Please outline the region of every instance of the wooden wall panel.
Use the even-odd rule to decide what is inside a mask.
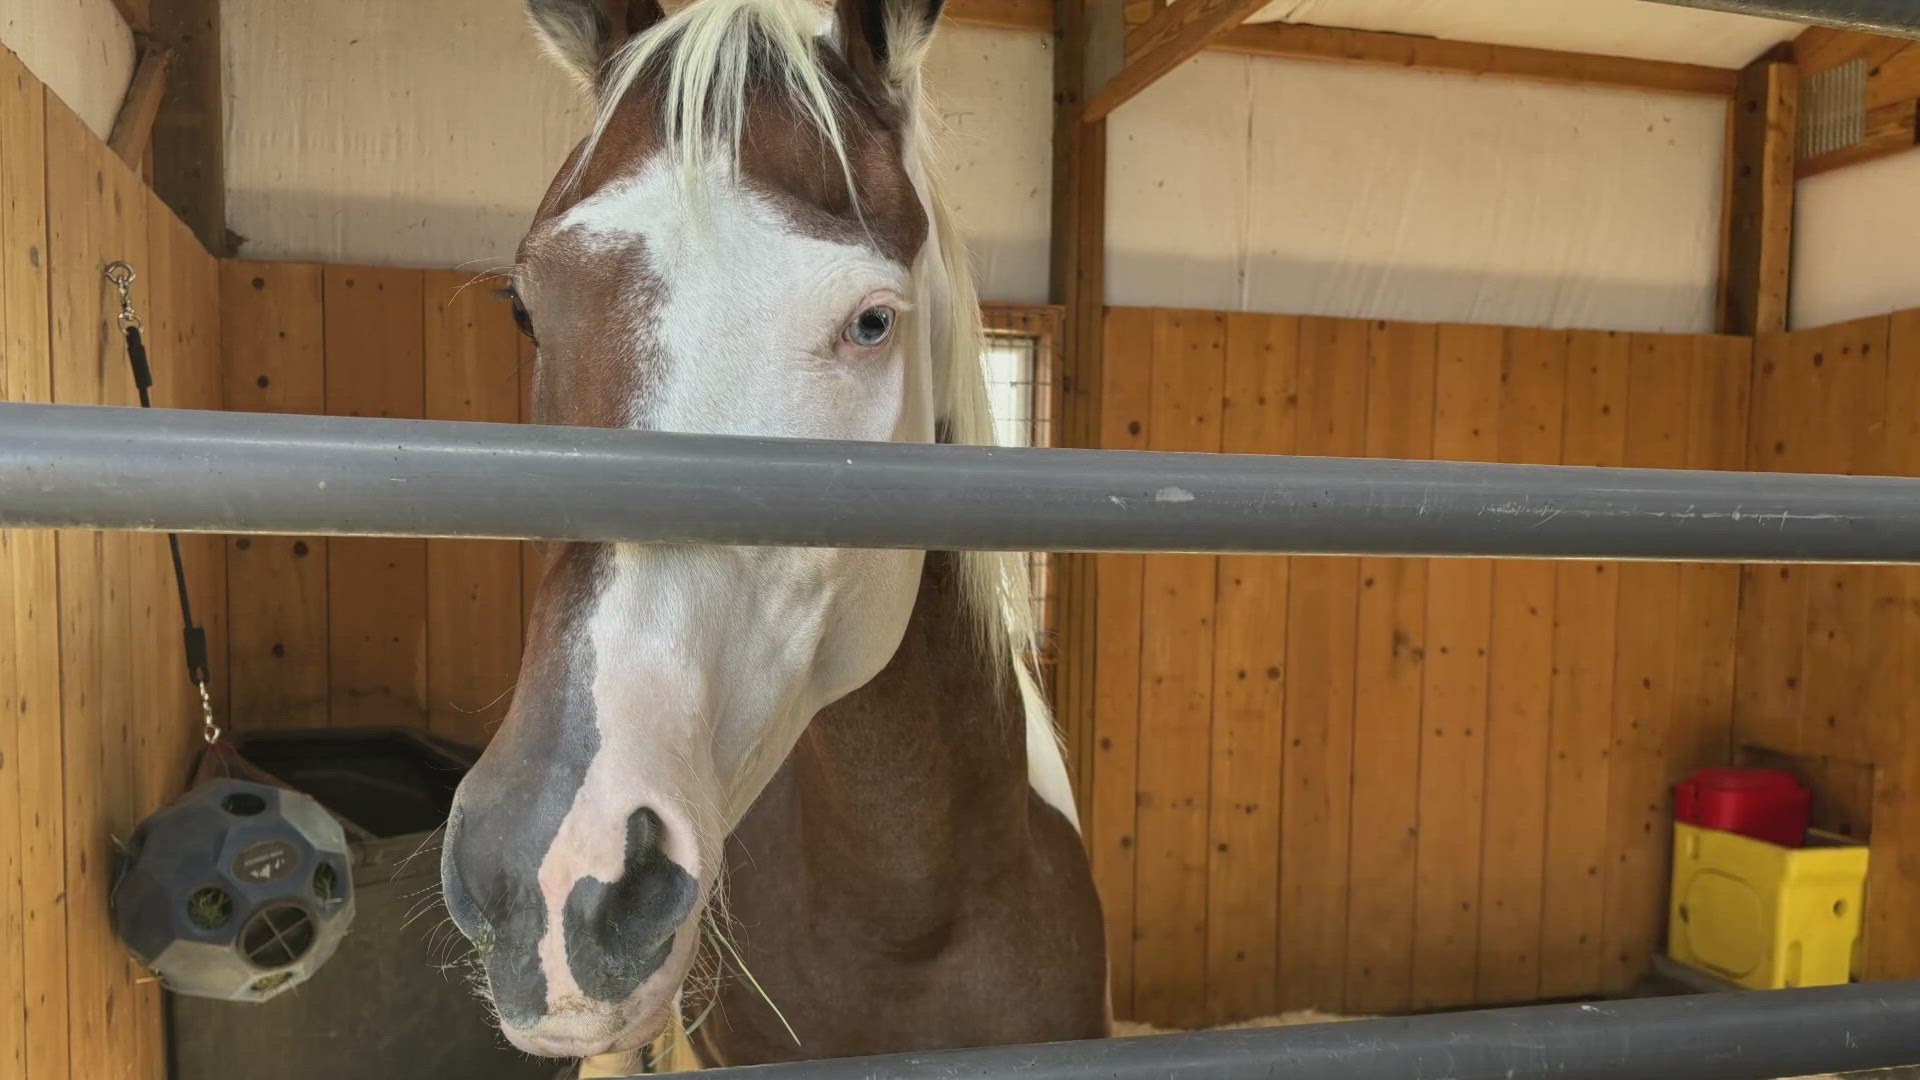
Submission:
[[[1860,707],[1872,715],[1872,758],[1865,764],[1871,776],[1871,853],[1865,916],[1867,945],[1864,975],[1871,978],[1920,978],[1920,920],[1914,919],[1915,898],[1920,896],[1920,748],[1912,734],[1920,729],[1920,695],[1913,692],[1920,675],[1920,574],[1911,568],[1863,568],[1873,587],[1876,630],[1870,655],[1873,676]],[[1884,454],[1888,472],[1920,476],[1920,309],[1893,315],[1888,326],[1888,392],[1885,399]]]
[[[1803,694],[1801,664],[1809,599],[1807,567],[1756,565],[1743,568],[1739,653],[1737,660],[1736,697],[1742,737],[1786,753],[1799,753]],[[1763,471],[1817,471],[1821,441],[1818,430],[1819,374],[1827,331],[1762,334],[1755,339],[1752,416],[1748,434],[1747,468]]]
[[[1135,1009],[1174,1024],[1196,1024],[1206,1019],[1209,746],[1213,701],[1216,559],[1210,556],[1156,555],[1144,559],[1142,622],[1156,628],[1141,644],[1134,955]],[[1219,452],[1226,337],[1224,315],[1192,312],[1162,312],[1155,320],[1148,440],[1150,450]]]
[[[428,725],[434,731],[474,744],[483,744],[504,714],[517,675],[522,633],[521,544],[504,541],[443,540],[426,542],[426,601],[425,654]],[[460,273],[428,273],[423,281],[424,411],[427,418],[515,423],[520,417],[519,338],[506,305],[489,295],[491,284]]]
[[[1675,727],[1668,751],[1669,780],[1677,782],[1684,764],[1724,760],[1730,751],[1734,710],[1736,637],[1740,594],[1740,567],[1721,564],[1692,564],[1679,567],[1679,623],[1686,650],[1677,657],[1674,679]],[[1745,467],[1746,431],[1752,370],[1753,340],[1734,337],[1696,338],[1687,430],[1686,465],[1693,469],[1739,469]]]
[[[1801,659],[1800,715],[1796,745],[1803,751],[1852,760],[1870,760],[1870,714],[1859,708],[1860,692],[1871,674],[1866,666],[1874,632],[1870,578],[1855,567],[1808,566],[1800,574],[1806,590],[1806,612]],[[1820,385],[1813,456],[1805,462],[1814,471],[1832,473],[1881,473],[1891,466],[1882,453],[1884,411],[1888,376],[1887,353],[1889,320],[1882,318],[1849,323],[1811,333],[1817,349],[1807,361]]]
[[[1144,557],[1136,555],[1096,555],[1092,562],[1097,584],[1095,622],[1100,629],[1095,646],[1095,661],[1099,674],[1093,702],[1094,740],[1091,800],[1086,819],[1092,869],[1101,894],[1106,921],[1114,1008],[1122,1015],[1133,1015],[1136,843]],[[1151,408],[1151,358],[1155,341],[1153,312],[1117,308],[1105,326],[1105,355],[1116,358],[1114,373],[1100,382],[1100,445],[1126,449],[1146,449]]]
[[[1915,754],[1914,653],[1920,646],[1920,589],[1912,569],[1867,567],[1760,567],[1745,572],[1737,632],[1736,703],[1732,735],[1744,757],[1794,769],[1816,786],[1820,810],[1867,832],[1871,847],[1864,974],[1872,978],[1920,976],[1920,936],[1910,918],[1920,886],[1913,850],[1920,828],[1920,769]],[[1920,391],[1913,372],[1920,368],[1920,326],[1913,311],[1758,339],[1748,422],[1748,467],[1804,471],[1920,475]]]
[[[1403,1011],[1410,1005],[1415,926],[1409,898],[1414,895],[1419,811],[1420,732],[1425,655],[1428,564],[1420,560],[1371,558],[1360,560],[1353,683],[1354,699],[1345,1008],[1368,1013]],[[1423,459],[1433,454],[1436,328],[1425,324],[1375,323],[1368,329],[1366,455]]]
[[[335,538],[327,546],[329,717],[333,726],[423,725],[426,718],[426,541],[415,539]],[[404,418],[424,416],[424,374],[421,272],[367,267],[327,267],[323,276],[325,403],[329,415]]]
[[[1606,820],[1611,715],[1614,707],[1614,645],[1619,566],[1600,562],[1557,563],[1556,581],[1542,914],[1540,995],[1547,998],[1592,993],[1600,987],[1605,908]],[[1618,464],[1624,452],[1629,373],[1626,336],[1614,333],[1574,332],[1569,334],[1562,459],[1568,465]]]
[[[48,956],[49,936],[64,950],[64,934],[48,935],[47,918],[62,922],[65,912],[55,903],[58,886],[49,886],[62,845],[57,835],[60,778],[58,715],[47,708],[58,697],[58,654],[41,644],[53,637],[40,625],[44,598],[56,588],[51,533],[0,529],[0,965],[15,975],[0,979],[0,1072],[30,1076],[30,1047],[37,1042],[43,1055],[48,1018],[64,1028],[64,1010],[43,1019],[41,1012],[56,992],[64,1007],[64,978],[55,989],[52,975],[65,961]],[[50,398],[46,340],[44,102],[39,86],[11,55],[0,50],[0,167],[0,401],[44,401]]]
[[[1552,648],[1557,586],[1555,563],[1501,560],[1493,565],[1486,749],[1475,1001],[1527,1001],[1538,994],[1545,841],[1544,833],[1553,663]],[[1496,450],[1499,461],[1527,464],[1555,464],[1560,462],[1568,341],[1562,331],[1508,329],[1501,371]]]
[[[178,794],[199,718],[190,716],[165,538],[152,534],[17,530],[0,534],[0,972],[0,1074],[37,1080],[83,1075],[158,1080],[167,1072],[159,989],[130,959],[107,918],[115,847],[155,805]],[[127,260],[139,273],[133,298],[147,321],[164,404],[205,407],[219,405],[213,264],[191,241],[179,245],[174,221],[133,174],[8,54],[0,49],[0,399],[128,406],[137,400],[103,269],[111,260]],[[217,574],[195,586],[217,597]],[[204,540],[191,550],[202,563],[213,544]]]
[[[0,1065],[9,1075],[26,1076],[27,980],[18,973],[25,971],[23,872],[24,808],[21,802],[19,701],[22,694],[15,623],[10,610],[18,599],[13,579],[14,539],[12,531],[0,530],[0,951],[0,962],[10,975],[0,981]],[[0,289],[4,289],[4,268],[0,268]]]
[[[1298,558],[1291,563],[1286,622],[1312,631],[1286,637],[1285,732],[1279,909],[1277,1002],[1281,1008],[1338,1008],[1344,999],[1347,968],[1348,868],[1354,709],[1354,667],[1357,627],[1358,559]],[[1297,447],[1301,454],[1356,456],[1363,452],[1366,438],[1368,324],[1315,316],[1301,319],[1297,371]]]
[[[523,630],[539,572],[537,545],[505,542],[302,537],[239,537],[228,542],[229,661],[235,722],[241,727],[419,726],[478,746],[505,714],[517,671]],[[353,266],[227,261],[220,268],[227,408],[243,411],[518,422],[530,412],[532,352],[485,276]]]
[[[1477,969],[1479,881],[1491,616],[1492,564],[1484,560],[1435,560],[1430,563],[1426,639],[1427,658],[1422,697],[1413,979],[1416,1008],[1456,1005],[1471,1001]],[[1433,456],[1451,460],[1490,460],[1496,456],[1504,333],[1496,327],[1447,326],[1440,330],[1436,374]]]
[[[1731,761],[1741,578],[1737,567],[1638,563],[1236,557],[1215,559],[1212,637],[1189,596],[1205,573],[1202,561],[1103,556],[1096,643],[1099,726],[1088,837],[1110,920],[1118,1014],[1157,1023],[1222,1022],[1288,1007],[1383,1012],[1618,992],[1635,982],[1662,941],[1671,785],[1697,765]],[[1238,314],[1226,320],[1221,445],[1228,450],[1655,467],[1738,468],[1746,461],[1755,354],[1750,339],[1408,324]],[[1197,350],[1193,326],[1213,327],[1210,314],[1120,308],[1107,313],[1106,447],[1182,447],[1213,438],[1193,388],[1216,371],[1214,354]],[[1861,817],[1870,799],[1860,773],[1823,758],[1823,785]],[[1207,875],[1171,848],[1206,838]],[[1905,579],[1867,592],[1883,607]],[[1182,950],[1203,944],[1205,976]],[[1887,452],[1863,434],[1855,456]],[[1854,409],[1875,393],[1850,387]]]
[[[108,711],[109,699],[117,705],[123,672],[116,640],[123,637],[126,611],[114,598],[127,584],[126,536],[63,530],[57,540],[65,781],[68,1018],[72,1069],[77,1076],[112,1076],[127,1050],[111,1020],[124,985],[122,954],[99,913],[107,909],[110,838],[115,827],[120,776],[108,776],[108,762],[119,764],[125,753],[118,716]],[[104,382],[113,366],[102,266],[121,255],[114,230],[119,223],[107,185],[109,155],[76,117],[49,96],[47,103],[49,274],[55,400],[77,404],[118,403]]]
[[[0,571],[6,594],[2,616],[11,623],[16,683],[3,719],[14,731],[10,763],[17,803],[0,811],[17,815],[20,934],[6,955],[18,958],[22,1046],[8,1057],[32,1080],[68,1077],[66,828],[56,534],[42,530],[8,531],[8,563]],[[53,401],[49,314],[46,125],[46,93],[15,56],[0,48],[0,315],[4,320],[1,397],[13,401]]]
[[[1290,561],[1273,556],[1229,556],[1218,559],[1209,827],[1207,1014],[1211,1016],[1261,1016],[1274,1010],[1276,998],[1276,950],[1281,796],[1280,779],[1285,691],[1286,626],[1274,613],[1286,611]],[[1221,447],[1227,453],[1289,453],[1294,450],[1297,389],[1298,320],[1244,314],[1228,316]]]
[[[225,670],[234,722],[241,727],[323,727],[328,721],[327,539],[254,536],[227,540],[230,642]],[[220,308],[224,363],[224,408],[236,411],[314,415],[326,412],[321,269],[311,265],[231,261],[221,265]]]
[[[1668,872],[1670,817],[1665,756],[1674,707],[1675,652],[1681,643],[1670,600],[1678,594],[1679,566],[1668,563],[1628,563],[1619,568],[1612,728],[1607,815],[1609,862],[1602,979],[1607,990],[1626,990],[1645,971],[1647,958],[1659,942],[1665,911],[1662,883]],[[1687,338],[1635,334],[1631,339],[1625,464],[1635,467],[1674,468],[1684,466],[1692,344]]]

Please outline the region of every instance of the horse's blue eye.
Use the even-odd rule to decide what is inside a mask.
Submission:
[[[884,343],[890,334],[895,315],[893,308],[882,306],[875,306],[862,311],[849,325],[845,333],[846,339],[857,345],[870,348]]]

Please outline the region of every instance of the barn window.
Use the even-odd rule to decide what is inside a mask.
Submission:
[[[1061,308],[1038,305],[988,304],[982,306],[984,337],[982,348],[991,406],[996,426],[996,441],[1002,445],[1042,447],[1053,446],[1053,422],[1057,409],[1058,372]],[[1032,552],[1028,558],[1036,628],[1040,630],[1042,645],[1041,663],[1053,662],[1053,598],[1051,592],[1050,555]]]

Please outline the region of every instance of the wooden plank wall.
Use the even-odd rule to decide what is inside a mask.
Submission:
[[[1871,978],[1920,977],[1920,924],[1911,915],[1920,901],[1920,709],[1920,661],[1920,571],[1905,568],[1752,566],[1744,569],[1739,620],[1735,736],[1744,757],[1794,768],[1814,786],[1816,823],[1871,838],[1864,974]],[[1920,310],[1760,338],[1756,344],[1749,460],[1751,468],[1798,472],[1920,475]]]
[[[1298,1008],[1391,1012],[1628,990],[1660,938],[1667,861],[1666,789],[1687,770],[1732,756],[1737,567],[1422,560],[1101,555],[1089,837],[1109,922],[1117,1013],[1153,1023],[1191,1026]],[[1743,338],[1533,330],[1119,308],[1108,312],[1102,415],[1106,447],[1718,468],[1743,467],[1751,341]]]
[[[198,745],[199,705],[186,680],[173,583],[163,535],[0,530],[0,1076],[29,1078],[106,1077],[158,1080],[167,1074],[159,988],[124,951],[108,923],[108,901],[115,847],[142,818],[182,791]],[[0,49],[0,399],[128,406],[136,400],[102,270],[113,259],[132,263],[156,375],[155,404],[218,409],[221,404],[217,265],[141,182],[7,51]],[[225,568],[217,538],[183,537],[182,547],[197,612],[217,650],[224,646]]]
[[[524,612],[537,571],[515,542],[299,537],[239,537],[228,540],[230,649],[227,657],[235,723],[242,728],[393,725],[419,727],[482,745],[505,710],[517,672]],[[523,343],[506,304],[492,295],[499,282],[471,273],[227,260],[220,271],[227,408],[244,411],[512,422],[523,418]]]

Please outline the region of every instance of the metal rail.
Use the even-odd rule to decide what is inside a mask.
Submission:
[[[1172,1076],[1217,1080],[1529,1080],[1757,1080],[1920,1064],[1920,980],[1793,990],[1696,995],[1586,1004],[1565,1004],[1261,1029],[957,1050],[708,1070],[710,1080],[1069,1080],[1163,1080]]]
[[[1920,4],[1912,0],[1651,0],[1660,3],[1772,18],[1876,34],[1920,39]]]
[[[556,427],[0,403],[0,525],[248,533],[517,538],[590,541],[1002,550],[1219,552],[1882,563],[1920,563],[1920,479],[1296,457],[1011,449],[723,437]]]

